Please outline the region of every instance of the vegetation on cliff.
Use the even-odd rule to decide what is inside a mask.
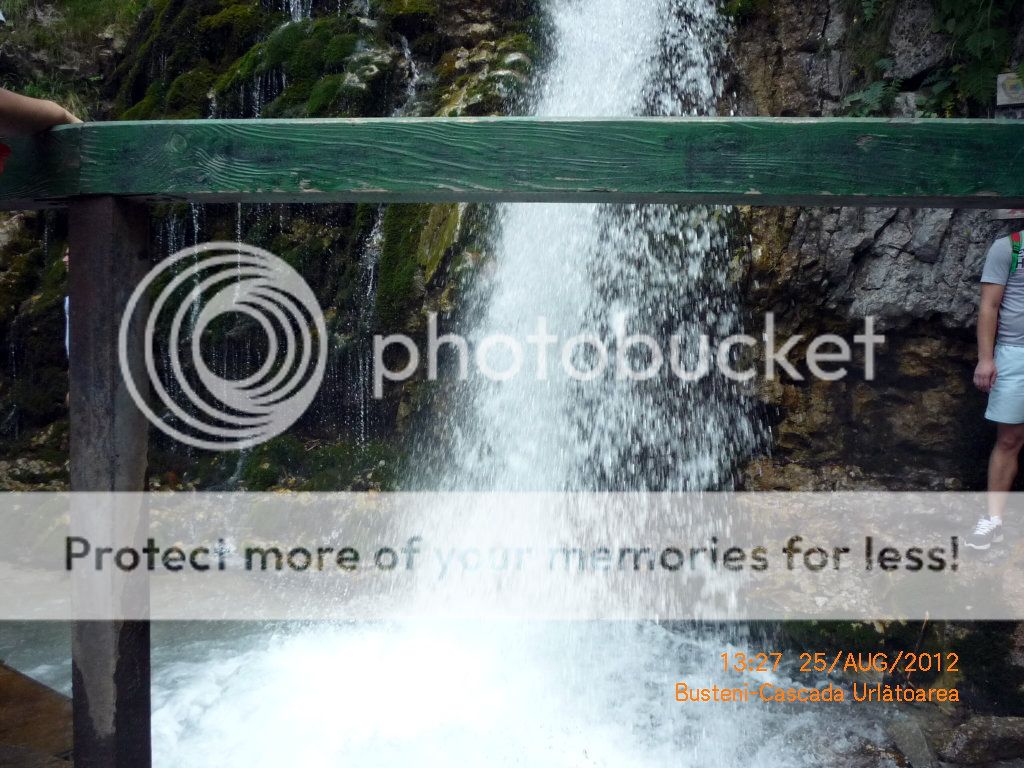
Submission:
[[[264,0],[137,0],[122,2],[65,0],[45,6],[18,0],[4,7],[18,52],[0,54],[0,73],[9,87],[65,102],[84,116],[99,119],[193,119],[209,117],[331,117],[386,116],[401,108],[404,114],[491,114],[517,108],[536,56],[537,25],[531,0],[371,0],[368,15],[359,5],[313,0],[311,17],[294,21],[281,3]],[[313,288],[325,312],[332,341],[329,382],[343,381],[360,333],[422,330],[424,307],[453,309],[456,289],[446,275],[462,263],[460,252],[479,247],[480,231],[462,224],[480,217],[458,205],[350,206],[209,206],[197,210],[167,205],[154,210],[154,249],[161,254],[183,238],[166,233],[187,231],[189,238],[240,240],[267,248],[297,268]],[[26,463],[42,457],[55,463],[47,478],[66,477],[66,358],[63,347],[64,247],[66,220],[62,213],[24,214],[7,220],[0,241],[0,309],[9,354],[0,360],[0,453]],[[413,392],[393,391],[379,408],[370,442],[356,444],[343,415],[346,393],[329,384],[296,430],[302,452],[291,441],[237,458],[188,456],[154,434],[151,469],[164,487],[218,487],[233,481],[246,488],[351,486],[368,477],[381,484],[379,438],[390,438],[401,401],[416,401]],[[382,217],[376,305],[367,309],[361,262],[377,217]],[[236,357],[259,330],[242,320],[216,327],[214,341]],[[338,471],[328,479],[324,452],[337,451]],[[29,475],[15,467],[0,478],[16,484]]]

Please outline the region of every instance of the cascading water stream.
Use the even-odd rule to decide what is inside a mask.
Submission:
[[[441,473],[446,487],[488,490],[663,490],[730,488],[733,462],[752,448],[758,436],[754,420],[738,389],[724,378],[686,386],[663,374],[649,381],[573,381],[556,369],[542,382],[526,360],[528,372],[508,382],[469,386],[465,406],[449,418],[451,444],[431,456],[432,445],[422,446],[421,465],[430,484]],[[476,342],[491,334],[527,335],[542,317],[550,333],[564,340],[583,334],[598,336],[611,351],[620,335],[649,334],[668,350],[668,336],[680,330],[684,339],[705,332],[721,339],[737,331],[740,319],[735,292],[728,280],[727,232],[721,210],[664,206],[510,205],[501,208],[493,278],[479,284],[470,300],[481,319],[461,332]],[[556,42],[551,69],[537,91],[534,113],[539,116],[712,115],[722,85],[717,66],[723,54],[725,31],[711,0],[603,3],[597,13],[593,3],[552,3],[550,14]]]
[[[155,658],[153,734],[156,765],[210,766],[271,764],[476,766],[804,766],[836,763],[835,755],[853,746],[850,711],[826,720],[804,708],[748,704],[679,705],[672,698],[673,683],[684,676],[696,686],[724,682],[717,659],[743,632],[728,637],[692,626],[669,629],[653,623],[406,623],[289,627],[272,637],[255,627],[247,637],[228,627],[221,636],[157,644],[168,655]],[[700,385],[673,384],[665,377],[647,382],[576,382],[554,376],[541,383],[524,374],[509,383],[468,386],[462,405],[445,417],[443,441],[417,445],[410,486],[423,489],[536,490],[673,490],[731,488],[733,465],[758,439],[758,427],[740,391],[720,380]],[[624,332],[664,337],[681,328],[723,337],[739,329],[740,309],[729,283],[725,211],[662,206],[512,205],[500,208],[492,276],[474,288],[463,332],[474,340],[494,332],[526,336],[539,316],[563,339],[586,330],[612,342]],[[712,0],[552,0],[548,3],[553,59],[536,92],[533,111],[538,115],[597,116],[710,114],[722,87],[718,71],[726,34]],[[368,239],[364,265],[372,281],[373,237]]]
[[[297,22],[302,21],[311,17],[313,0],[283,0],[283,10],[289,13],[290,17],[293,22]]]
[[[841,746],[843,736],[806,713],[721,705],[684,709],[671,700],[672,683],[684,673],[696,684],[709,684],[724,641],[717,633],[705,640],[693,629],[674,633],[654,624],[401,624],[289,629],[270,640],[255,631],[240,654],[239,641],[198,643],[161,666],[154,693],[154,753],[168,766],[185,754],[196,765],[295,764],[555,766],[822,764],[805,758],[826,741]],[[720,383],[684,391],[661,382],[585,386],[555,379],[540,385],[516,382],[472,388],[464,408],[448,416],[448,441],[419,449],[418,487],[561,490],[729,487],[732,462],[757,439],[755,425],[738,392]],[[646,206],[505,206],[500,212],[494,277],[471,297],[480,319],[467,333],[513,332],[542,314],[555,334],[590,328],[608,338],[625,329],[659,335],[697,319],[722,336],[738,327],[738,310],[727,280],[726,231],[719,211]],[[704,114],[712,110],[720,85],[716,73],[724,32],[709,0],[603,1],[550,3],[555,58],[535,100],[540,115]],[[363,273],[371,276],[375,239],[368,238]],[[799,735],[801,750],[789,749]]]
[[[356,325],[351,354],[351,360],[345,367],[346,384],[344,388],[347,413],[351,414],[351,422],[348,426],[358,446],[366,446],[376,427],[377,406],[372,390],[373,360],[373,326],[376,316],[376,299],[378,283],[378,271],[383,240],[383,208],[375,212],[374,225],[363,246],[359,267],[358,289],[359,305],[355,321]]]

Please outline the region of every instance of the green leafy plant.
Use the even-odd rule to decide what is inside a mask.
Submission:
[[[935,11],[935,30],[949,37],[949,49],[946,59],[936,72],[931,87],[931,101],[939,114],[982,113],[990,109],[994,101],[997,76],[1009,67],[1014,38],[1022,18],[1022,7],[1019,0],[932,0]],[[936,84],[941,86],[936,94]]]
[[[847,96],[843,103],[843,108],[846,114],[855,117],[866,117],[886,115],[890,112],[896,97],[899,94],[902,82],[899,78],[889,76],[895,64],[891,59],[879,59],[875,64],[875,69],[883,74],[882,79],[872,81],[864,88]]]

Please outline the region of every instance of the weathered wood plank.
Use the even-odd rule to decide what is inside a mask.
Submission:
[[[766,205],[889,205],[955,207],[1016,207],[1024,205],[1024,177],[1018,170],[1024,155],[1024,121],[979,120],[769,119],[726,118],[552,119],[512,118],[450,119],[406,119],[117,122],[69,128],[80,132],[79,194],[213,202],[492,201],[578,202],[697,202]],[[16,207],[32,189],[25,181],[10,196],[0,181],[0,207]],[[50,200],[56,193],[43,188],[36,199]]]
[[[2,208],[10,210],[40,208],[52,205],[61,205],[69,198],[79,194],[79,179],[80,141],[84,133],[77,126],[68,126],[53,130],[39,136],[0,140],[10,151],[0,175],[0,197]]]
[[[69,757],[72,749],[71,701],[57,692],[0,663],[0,765],[5,765],[3,751],[5,747],[22,748],[40,756]]]
[[[71,514],[74,533],[96,541],[134,541],[141,546],[148,532],[148,519],[133,496],[117,492],[143,490],[147,458],[148,424],[129,395],[119,366],[118,335],[120,321],[130,295],[148,268],[148,210],[127,201],[108,197],[74,201],[70,213],[71,490],[105,492],[105,495],[73,493]],[[147,621],[75,621],[72,636],[74,763],[81,768],[147,768],[151,763],[150,736],[150,629]],[[72,583],[76,615],[140,615],[139,607],[148,607],[148,580],[111,570],[77,572]],[[142,332],[129,333],[128,359],[137,366],[145,354]]]

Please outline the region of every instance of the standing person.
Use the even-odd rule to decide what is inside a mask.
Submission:
[[[1024,236],[1018,232],[994,242],[988,253],[981,280],[981,297],[977,332],[978,362],[974,375],[974,385],[989,396],[985,418],[996,423],[997,433],[988,468],[988,514],[980,519],[965,544],[975,549],[986,550],[1003,540],[1003,518],[1008,494],[1017,475],[1019,454],[1024,442],[1024,263]]]

